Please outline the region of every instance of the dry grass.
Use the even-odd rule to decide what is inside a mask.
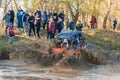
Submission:
[[[84,33],[86,38],[86,42],[93,44],[97,47],[98,47],[103,50],[107,52],[120,52],[120,32],[118,31],[108,31],[98,30],[94,30],[84,29],[83,32]],[[35,44],[39,43],[43,46],[40,47],[42,47],[41,49],[45,50],[49,48],[47,47],[51,45],[51,43],[47,42],[46,39],[46,32],[45,30],[41,30],[41,41],[36,41],[34,38],[34,37],[29,38],[27,35],[21,33],[24,33],[21,31],[16,31],[15,29],[15,36],[13,44],[8,44],[8,38],[4,33],[4,29],[5,28],[1,27],[0,32],[0,54],[4,52],[3,50],[5,49],[7,53],[8,52],[9,53],[15,46],[28,43],[31,43],[31,41],[38,42]],[[40,42],[43,41],[45,42]]]

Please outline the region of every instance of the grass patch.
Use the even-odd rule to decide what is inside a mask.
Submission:
[[[0,30],[1,34],[0,35],[0,56],[5,55],[9,54],[15,46],[23,44],[30,41],[30,40],[27,36],[23,34],[19,34],[19,35],[16,33],[21,33],[16,31],[15,32],[15,36],[13,40],[13,44],[9,44],[8,41],[8,36],[5,35],[4,30],[2,27]],[[0,58],[1,58],[2,57],[0,57]]]
[[[92,30],[84,29],[83,32],[85,34],[86,40],[87,42],[95,45],[95,46],[100,48],[106,52],[120,52],[120,32],[110,31],[96,30]]]

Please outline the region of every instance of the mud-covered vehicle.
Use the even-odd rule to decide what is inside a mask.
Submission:
[[[67,40],[69,44],[69,48],[72,49],[77,46],[73,46],[75,45],[78,45],[78,47],[82,47],[84,43],[84,39],[85,39],[83,36],[82,32],[80,31],[66,30],[62,30],[61,33],[60,33],[55,36],[55,40],[56,39],[59,41],[61,41],[61,43],[66,39]],[[76,44],[76,42],[77,42],[77,43]]]
[[[67,30],[62,30],[61,33],[57,34],[55,37],[55,43],[52,47],[52,48],[49,49],[47,53],[50,54],[52,54],[52,56],[54,59],[54,61],[58,61],[58,63],[71,62],[69,63],[73,62],[77,62],[78,58],[79,60],[81,56],[80,51],[80,49],[83,45],[84,47],[84,38],[82,34],[83,33],[79,31]],[[69,46],[65,48],[64,49],[61,45],[64,41],[65,40],[69,41],[68,42],[68,44]]]

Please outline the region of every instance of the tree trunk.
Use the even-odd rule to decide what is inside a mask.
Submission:
[[[112,24],[111,26],[112,21],[110,15],[109,16],[109,24],[111,31],[112,29]]]
[[[82,20],[85,28],[87,26],[87,22],[86,19],[87,19],[84,13],[82,13]]]
[[[18,6],[16,0],[14,0],[15,7],[18,11]]]
[[[107,21],[110,11],[112,3],[111,0],[110,1],[109,7],[103,21],[103,29],[104,29],[108,28],[106,27]]]
[[[74,23],[76,26],[78,18],[79,17],[79,13],[78,11],[75,15],[74,19]]]
[[[75,25],[76,25],[79,15],[79,11],[76,11],[76,14],[74,16],[74,11],[73,11],[71,6],[68,2],[67,6],[68,4],[68,8],[70,12],[72,19],[73,20]]]
[[[4,14],[6,14],[8,6],[12,0],[6,1],[8,0],[5,0],[5,5],[4,10]],[[4,25],[4,21],[2,21],[1,23],[2,27]]]

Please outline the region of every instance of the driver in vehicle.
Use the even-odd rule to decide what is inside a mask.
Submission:
[[[61,48],[65,48],[65,49],[69,48],[69,44],[67,39],[64,39],[62,43],[61,44]]]

